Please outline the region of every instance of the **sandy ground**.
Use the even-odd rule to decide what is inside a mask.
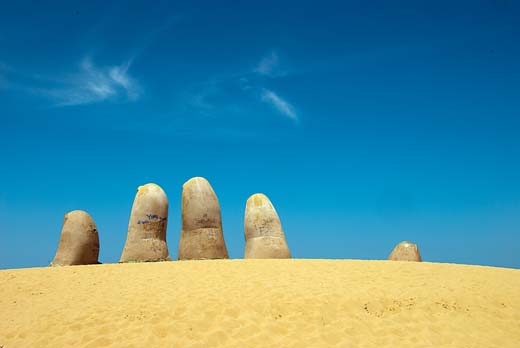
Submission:
[[[444,264],[380,261],[320,260],[225,260],[221,261],[190,261],[135,264],[115,264],[10,270],[0,271],[0,345],[5,348],[82,347],[395,347],[520,347],[520,270]]]

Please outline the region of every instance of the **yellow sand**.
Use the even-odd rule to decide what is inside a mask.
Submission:
[[[116,264],[11,270],[0,271],[0,345],[5,348],[84,347],[320,347],[513,347],[520,348],[520,270],[444,264],[380,261],[286,260],[221,260],[217,261],[191,261],[136,264]]]

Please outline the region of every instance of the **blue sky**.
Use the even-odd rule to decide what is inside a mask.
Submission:
[[[100,262],[117,262],[124,245],[131,206],[137,186],[153,181],[163,187],[171,203],[167,236],[171,256],[176,258],[180,228],[181,185],[192,176],[206,176],[220,199],[225,237],[232,259],[244,256],[243,215],[247,197],[259,191],[269,196],[278,211],[294,258],[385,259],[399,240],[417,242],[425,260],[520,268],[520,5],[517,1],[496,0],[492,1],[442,1],[260,2],[137,2],[69,1],[41,2],[13,1],[0,5],[0,183],[0,268],[45,266],[54,258],[64,213],[78,208],[90,212],[98,227],[101,241]]]

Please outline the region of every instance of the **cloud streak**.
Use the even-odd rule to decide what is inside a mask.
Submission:
[[[260,75],[267,76],[272,76],[277,68],[279,63],[279,59],[277,53],[274,51],[268,55],[261,59],[261,60],[258,64],[254,69],[253,72],[254,72]]]
[[[141,89],[137,81],[129,75],[128,71],[130,66],[130,62],[121,65],[100,67],[96,66],[88,56],[81,63],[79,72],[64,79],[60,80],[57,87],[47,88],[41,88],[34,90],[38,93],[54,100],[57,106],[68,106],[89,104],[110,100],[135,101],[141,96]]]
[[[296,121],[298,118],[293,106],[274,92],[270,90],[266,89],[262,89],[261,100],[266,103],[271,105],[273,107],[281,114],[290,118],[291,119]]]
[[[206,116],[214,116],[224,112],[237,114],[246,112],[260,115],[258,105],[263,103],[270,106],[274,113],[290,119],[298,123],[300,117],[294,106],[272,89],[269,85],[279,79],[288,75],[280,70],[278,54],[274,51],[266,55],[253,67],[244,72],[238,72],[221,75],[216,75],[208,79],[193,85],[185,98],[185,103],[199,113]]]
[[[51,100],[54,107],[59,107],[97,103],[110,100],[125,102],[138,100],[142,94],[142,90],[138,82],[129,73],[131,61],[118,65],[96,66],[90,58],[86,57],[80,63],[76,72],[71,74],[51,77],[38,74],[34,74],[18,71],[0,62],[0,88],[31,94]]]

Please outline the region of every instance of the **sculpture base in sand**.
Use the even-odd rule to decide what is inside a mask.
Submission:
[[[407,241],[403,241],[398,244],[392,251],[387,260],[398,261],[405,261],[418,262],[422,262],[422,258],[417,245],[413,243]]]
[[[192,230],[187,233],[181,231],[181,237],[179,245],[178,260],[194,260],[217,259],[226,259],[229,257],[223,236],[222,230],[218,228],[202,228],[200,229]]]
[[[125,250],[131,250],[131,252],[125,253],[124,251],[119,263],[131,262],[156,262],[165,261],[169,260],[168,251],[167,247],[166,242],[158,239],[144,239],[139,241],[133,247],[132,243],[127,243],[127,247],[125,247]]]
[[[262,236],[260,237],[250,238],[246,243],[244,258],[247,259],[279,259],[292,258],[286,242],[284,239],[279,237]]]

